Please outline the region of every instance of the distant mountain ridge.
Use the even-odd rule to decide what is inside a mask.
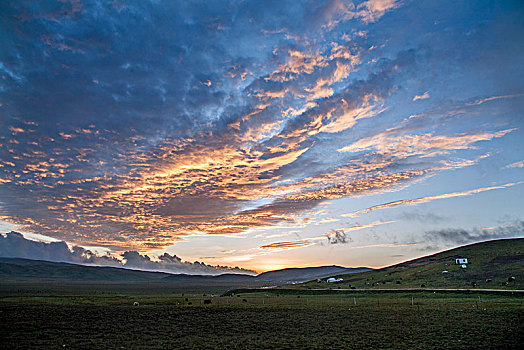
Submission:
[[[86,281],[111,281],[118,282],[133,281],[182,282],[186,281],[197,282],[252,282],[256,283],[269,282],[277,282],[284,283],[298,281],[305,281],[317,278],[322,278],[341,273],[346,274],[370,270],[366,268],[346,268],[338,266],[328,266],[304,268],[290,268],[262,273],[256,276],[241,274],[201,275],[177,274],[129,269],[117,267],[99,266],[88,266],[63,262],[56,262],[18,258],[6,258],[0,257],[0,279],[24,279]]]
[[[62,262],[54,262],[42,260],[35,260],[20,258],[6,258],[0,257],[0,278],[21,279],[43,279],[58,280],[81,281],[150,281],[159,280],[169,275],[163,272],[153,272],[106,266],[88,266]]]

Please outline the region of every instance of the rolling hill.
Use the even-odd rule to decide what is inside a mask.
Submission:
[[[87,266],[61,262],[55,262],[17,258],[0,258],[0,278],[6,280],[45,280],[89,281],[112,281],[116,282],[129,281],[157,281],[169,275],[168,273],[143,271],[112,267]]]
[[[225,283],[243,284],[242,283],[261,285],[265,283],[287,283],[297,281],[306,281],[315,278],[323,278],[335,273],[344,273],[359,272],[367,268],[345,268],[338,266],[331,266],[304,268],[291,268],[267,272],[254,276],[242,274],[201,275],[173,274],[162,272],[153,272],[114,267],[87,266],[62,262],[55,262],[17,258],[0,258],[0,278],[4,280],[52,280],[112,282],[143,281],[194,283],[208,283],[212,284]]]
[[[290,268],[262,273],[257,276],[237,274],[226,274],[215,276],[176,274],[161,272],[152,272],[113,267],[86,266],[66,263],[14,258],[0,258],[0,277],[2,281],[14,280],[39,281],[130,282],[139,282],[174,283],[182,285],[197,283],[202,285],[257,286],[271,284],[288,284],[292,282],[311,281],[305,283],[295,284],[295,288],[322,289],[326,288],[345,289],[394,289],[417,288],[474,288],[497,289],[524,289],[524,238],[483,242],[460,247],[376,270],[370,270],[366,268],[346,268],[338,266],[330,266],[303,268]],[[342,278],[343,281],[335,283],[318,283],[317,279],[324,279],[328,277]],[[468,258],[467,268],[463,268],[455,263],[455,258]]]
[[[334,265],[332,266],[311,267],[305,268],[289,268],[261,273],[255,277],[259,280],[276,282],[304,281],[308,280],[328,277],[334,274],[350,274],[372,270],[369,268],[364,267],[350,268],[346,268]]]
[[[302,284],[296,287],[316,288],[391,289],[420,288],[473,288],[496,289],[524,289],[524,238],[488,241],[464,246],[379,269],[356,274],[337,274],[333,276],[344,280],[336,283],[320,283],[313,281]],[[463,268],[455,263],[456,258],[468,258],[467,268]]]

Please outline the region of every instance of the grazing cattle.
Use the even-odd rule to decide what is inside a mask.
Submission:
[[[247,299],[242,299],[243,302],[247,302]]]
[[[211,300],[207,299],[202,302],[205,304],[211,304],[212,303]]]
[[[133,304],[133,306],[139,306],[139,302],[136,302],[136,300]]]

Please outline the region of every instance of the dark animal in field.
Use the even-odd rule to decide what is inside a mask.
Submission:
[[[188,302],[188,305],[192,305],[192,302]]]
[[[425,284],[421,284],[420,286],[421,288],[425,288],[427,286]]]
[[[492,282],[492,279],[486,279],[485,282],[487,283]]]
[[[185,301],[188,302],[188,298],[185,298]]]
[[[515,277],[509,277],[508,280],[508,282],[512,282],[515,281]]]
[[[212,303],[211,300],[207,299],[202,302],[205,304],[211,304]]]
[[[136,300],[133,304],[133,306],[139,306],[139,302],[136,302]]]
[[[242,299],[243,302],[247,302],[247,299]]]

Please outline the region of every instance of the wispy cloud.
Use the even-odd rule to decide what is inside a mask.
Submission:
[[[395,221],[380,222],[382,221],[377,221],[368,224],[358,225],[332,231],[325,234],[326,235],[299,239],[294,241],[277,242],[260,246],[261,249],[280,250],[295,248],[300,248],[322,243],[326,239],[328,244],[346,244],[352,242],[351,237],[346,233],[349,232],[364,229],[386,224],[392,223]]]
[[[480,141],[486,141],[501,137],[517,129],[507,129],[494,132],[478,132],[469,134],[465,133],[458,134],[451,136],[436,135],[428,133],[417,135],[392,135],[391,132],[386,132],[366,138],[364,138],[350,145],[339,149],[338,152],[357,152],[371,149],[386,155],[393,155],[397,157],[419,156],[428,157],[450,152],[451,150],[470,149],[474,147],[473,144]]]
[[[505,166],[503,169],[516,168],[523,168],[524,166],[524,160],[520,161],[518,161]]]
[[[300,240],[296,241],[278,242],[260,246],[261,249],[276,250],[285,250],[295,248],[300,248],[309,246],[314,244],[316,243]]]
[[[515,238],[524,236],[524,221],[518,220],[512,223],[509,223],[503,226],[491,227],[479,230],[479,229],[460,229],[453,228],[438,230],[434,230],[426,232],[423,239],[427,242],[448,245],[464,244],[504,238]]]
[[[484,104],[484,103],[496,100],[503,99],[508,99],[520,97],[524,96],[524,94],[511,94],[509,95],[505,95],[493,96],[480,99],[467,103],[468,106],[474,106]]]
[[[429,95],[429,91],[427,91],[421,95],[417,95],[413,97],[412,101],[415,101],[424,99],[428,99],[430,97]]]
[[[368,213],[376,210],[407,205],[413,205],[422,203],[426,203],[431,201],[441,199],[445,199],[470,196],[476,194],[488,191],[507,188],[512,187],[524,183],[524,181],[519,181],[521,182],[509,183],[502,185],[496,186],[484,187],[466,191],[449,193],[438,195],[415,198],[416,199],[405,199],[377,205],[360,210],[349,213],[343,214],[340,216],[349,217],[357,217]]]
[[[328,218],[324,218],[321,220],[315,223],[315,225],[322,225],[328,223],[337,222],[341,220],[336,218],[330,217]]]

